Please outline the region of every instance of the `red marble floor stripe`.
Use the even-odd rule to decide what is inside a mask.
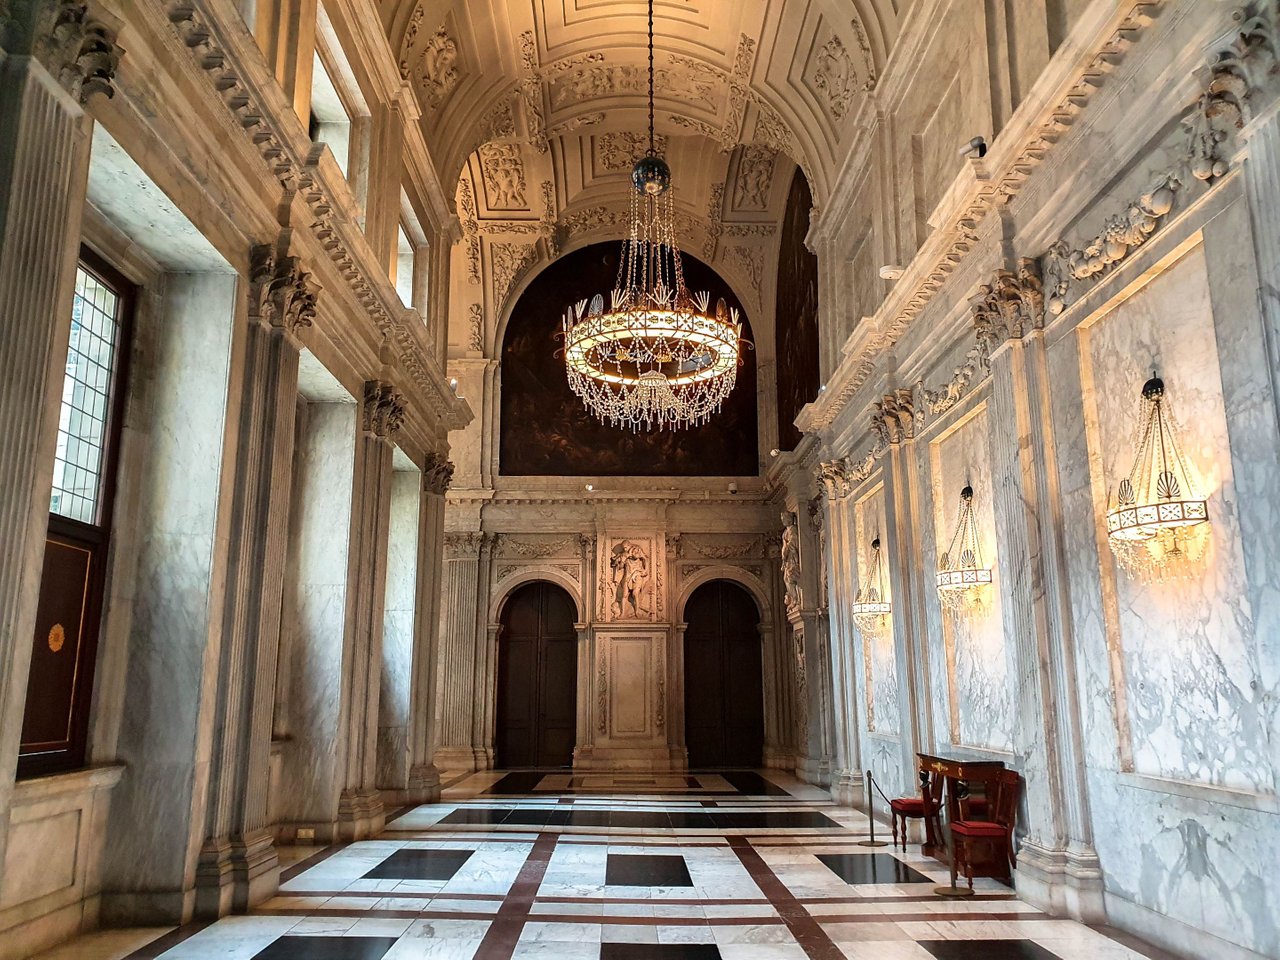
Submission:
[[[506,898],[499,907],[474,956],[474,960],[510,960],[530,912],[558,839],[555,833],[539,833]]]
[[[782,882],[753,847],[747,837],[734,835],[725,839],[753,880],[778,912],[794,938],[811,960],[846,960],[845,955],[802,904]]]

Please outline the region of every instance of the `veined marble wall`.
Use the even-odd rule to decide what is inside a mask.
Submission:
[[[1012,678],[1017,674],[1005,642],[993,499],[994,488],[987,406],[983,404],[930,444],[927,450],[934,515],[932,542],[936,569],[944,552],[948,551],[961,514],[961,490],[967,485],[974,490],[972,505],[977,528],[981,565],[992,570],[993,584],[977,589],[973,606],[943,614],[939,619],[942,644],[932,651],[944,667],[947,695],[946,729],[953,744],[1007,752],[1011,751],[1014,716]]]
[[[1259,695],[1260,668],[1235,505],[1235,491],[1204,249],[1199,243],[1150,282],[1080,331],[1086,400],[1084,409],[1093,487],[1111,498],[1119,479],[1128,476],[1139,428],[1138,387],[1153,370],[1165,380],[1168,411],[1177,418],[1183,456],[1201,495],[1209,497],[1212,523],[1204,555],[1189,577],[1150,585],[1130,578],[1115,563],[1103,564],[1104,612],[1119,656],[1113,659],[1112,677],[1121,735],[1122,765],[1139,773],[1273,794],[1274,772],[1267,752],[1265,710]]]
[[[883,636],[873,637],[863,636],[863,667],[865,679],[868,731],[883,736],[897,738],[901,725],[898,669],[890,621]],[[856,502],[855,508],[856,523],[857,581],[860,587],[866,581],[871,569],[872,540],[882,536],[882,581],[883,598],[892,603],[892,589],[887,573],[887,561],[890,545],[887,537],[888,529],[884,514],[884,487],[877,487]],[[895,768],[893,783],[901,779]]]

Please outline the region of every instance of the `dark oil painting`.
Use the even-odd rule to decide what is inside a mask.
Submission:
[[[778,433],[780,450],[793,450],[802,436],[794,422],[803,407],[816,398],[819,385],[818,344],[817,259],[806,247],[804,241],[808,231],[812,199],[809,187],[801,170],[797,169],[789,193],[781,229],[776,299],[778,370]]]
[[[679,430],[638,431],[610,426],[597,420],[569,388],[562,356],[561,323],[566,306],[599,293],[607,298],[616,282],[621,243],[613,242],[592,245],[562,256],[534,278],[515,306],[506,331],[501,356],[501,392],[500,471],[503,475],[650,476],[749,476],[758,474],[756,354],[745,346],[736,385],[719,412],[705,425]],[[741,312],[744,339],[752,340],[749,320],[730,288],[712,269],[685,253],[682,261],[689,291],[710,291],[712,304],[720,297]]]

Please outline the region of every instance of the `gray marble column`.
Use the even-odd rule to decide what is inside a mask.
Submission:
[[[218,917],[232,910],[243,911],[271,895],[278,885],[279,865],[272,843],[268,813],[270,744],[287,545],[298,370],[298,331],[311,325],[316,297],[295,258],[283,256],[287,236],[279,252],[266,244],[251,251],[245,352],[230,534],[212,746],[204,844],[197,868],[197,913]]]
[[[350,709],[346,719],[347,752],[343,787],[338,800],[338,828],[342,837],[359,838],[381,831],[385,816],[381,797],[376,785],[378,713],[386,584],[387,549],[392,491],[392,439],[404,417],[403,397],[387,382],[366,381],[361,412],[361,422],[356,441],[348,576],[347,621],[351,634],[351,662],[347,679],[351,692]]]
[[[1037,285],[1026,273],[1019,308],[1026,316],[995,331],[1009,338],[992,353],[991,444],[995,477],[994,502],[1005,644],[1016,653],[1018,713],[1014,747],[1025,786],[1017,876],[1018,891],[1054,911],[1092,922],[1105,917],[1101,869],[1092,845],[1074,664],[1062,529],[1062,511],[1051,417],[1048,372]]]
[[[9,805],[17,760],[47,524],[61,391],[70,327],[74,275],[87,178],[91,123],[81,107],[93,96],[112,93],[111,82],[120,53],[110,27],[86,15],[84,6],[70,3],[20,4],[7,11],[8,28],[0,41],[0,163],[0,437],[0,599],[0,813],[0,863],[5,853]]]
[[[420,798],[420,803],[439,798],[440,779],[434,755],[438,735],[435,721],[443,557],[445,494],[453,473],[453,464],[442,456],[431,454],[424,470],[419,514],[417,600],[414,622],[414,650],[410,707],[410,755],[409,788],[412,798]]]
[[[477,758],[472,743],[472,728],[476,694],[473,685],[479,599],[477,595],[482,535],[477,532],[445,534],[444,569],[439,648],[437,715],[439,726],[439,744],[436,751],[437,764],[441,769],[458,770],[476,769]]]
[[[1262,313],[1264,340],[1273,402],[1280,411],[1280,221],[1275,214],[1280,202],[1280,99],[1261,115],[1254,118],[1239,135],[1247,153],[1243,164],[1258,274],[1259,304]]]

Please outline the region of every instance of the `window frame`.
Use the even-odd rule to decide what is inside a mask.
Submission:
[[[132,342],[140,288],[89,245],[82,244],[76,262],[77,270],[83,269],[117,296],[116,332],[104,429],[104,448],[99,476],[96,523],[89,523],[50,512],[46,537],[56,537],[73,547],[90,551],[92,559],[86,585],[77,662],[73,682],[66,749],[40,743],[48,749],[19,752],[17,777],[23,779],[83,768],[87,760],[88,736],[99,641],[106,611],[105,596],[115,502],[119,484],[120,451],[128,394]],[[61,398],[66,376],[65,367],[57,387]]]

